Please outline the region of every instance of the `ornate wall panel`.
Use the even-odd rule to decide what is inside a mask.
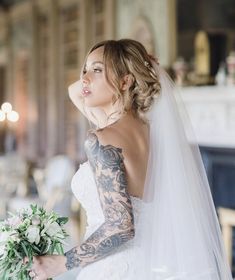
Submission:
[[[35,132],[35,127],[37,119],[37,110],[31,96],[31,84],[33,76],[32,61],[33,35],[32,12],[32,8],[29,2],[25,2],[24,4],[18,5],[12,8],[10,16],[11,18],[10,32],[11,52],[11,61],[12,67],[11,78],[13,86],[12,90],[13,100],[13,104],[15,108],[19,113],[20,117],[16,127],[18,149],[20,153],[28,157],[32,157],[37,153],[34,149],[34,138],[29,137]]]
[[[51,56],[51,48],[53,48],[52,41],[55,37],[51,35],[56,32],[53,28],[53,24],[54,16],[52,11],[56,8],[53,1],[47,0],[40,0],[42,1],[37,1],[35,17],[36,25],[36,38],[35,53],[37,61],[36,65],[37,73],[37,102],[39,114],[38,123],[38,137],[37,141],[38,145],[38,153],[40,160],[40,164],[44,165],[46,161],[49,157],[55,153],[56,147],[56,138],[54,132],[53,128],[50,135],[50,125],[56,126],[53,107],[54,109],[53,103],[51,100],[55,94],[55,90],[53,87],[53,82],[54,78],[51,74],[51,70],[53,62]],[[54,139],[50,140],[52,136]]]
[[[159,58],[160,63],[165,67],[170,67],[175,60],[177,52],[176,9],[176,0],[144,0],[146,1],[138,0],[118,0],[116,3],[116,28],[117,38],[130,37],[135,39],[139,39],[138,33],[140,34],[143,29],[147,27],[147,34],[146,32],[144,41],[152,41],[151,45],[154,46],[155,53]],[[145,27],[143,25],[143,18],[145,22]],[[141,29],[136,30],[137,26]],[[141,38],[144,37],[142,32]],[[150,35],[147,39],[146,35]],[[148,42],[147,47],[149,46],[149,42]],[[140,21],[141,18],[142,23]],[[142,24],[141,28],[140,24]]]
[[[108,39],[114,39],[115,35],[114,33],[115,25],[115,1],[113,0],[90,0],[89,3],[89,7],[90,19],[88,23],[88,28],[90,28],[90,40],[91,44],[93,44],[100,41]]]
[[[88,123],[71,102],[68,96],[68,86],[79,78],[81,65],[87,51],[94,42],[106,39],[114,38],[115,14],[115,0],[38,0],[32,1],[26,0],[11,6],[9,10],[9,19],[7,25],[7,32],[9,29],[9,39],[7,69],[9,74],[7,78],[7,95],[20,115],[20,119],[16,126],[19,152],[39,165],[44,166],[48,158],[59,153],[64,153],[79,162],[85,160],[85,155],[83,145],[88,127]],[[4,70],[1,63],[3,57],[7,57],[2,51],[1,28],[0,33],[0,58],[1,76],[4,77]],[[3,27],[1,16],[0,23]]]
[[[46,157],[47,145],[47,119],[49,106],[47,101],[48,88],[50,80],[49,79],[49,61],[50,63],[49,54],[49,39],[50,35],[49,30],[49,22],[48,15],[44,14],[38,14],[38,23],[39,31],[38,29],[39,50],[38,54],[39,60],[39,84],[38,106],[40,117],[39,116],[38,145],[38,151],[41,157]]]
[[[0,55],[0,105],[7,98],[6,95],[6,88],[7,78],[6,80],[7,68],[8,58],[7,45],[8,41],[7,40],[8,33],[7,22],[7,17],[5,13],[0,9]]]
[[[79,78],[80,75],[79,70],[81,63],[79,54],[82,50],[82,39],[80,36],[80,27],[81,5],[79,1],[60,1],[59,16],[59,43],[60,51],[59,56],[60,66],[59,64],[60,78],[59,80],[60,84],[60,109],[59,107],[60,114],[59,119],[60,117],[59,142],[59,147],[60,151],[65,151],[72,158],[78,161],[80,156],[79,141],[79,122],[81,121],[77,110],[68,97],[68,86]]]

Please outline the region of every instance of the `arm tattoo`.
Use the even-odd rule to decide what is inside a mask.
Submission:
[[[109,145],[104,146],[100,144],[95,133],[90,133],[85,143],[85,148],[95,179],[100,199],[101,206],[105,217],[105,222],[85,241],[79,246],[65,253],[67,260],[66,266],[68,270],[78,266],[83,266],[96,261],[106,256],[115,251],[115,249],[134,237],[134,220],[131,201],[127,189],[127,181],[125,168],[123,160],[122,149]]]

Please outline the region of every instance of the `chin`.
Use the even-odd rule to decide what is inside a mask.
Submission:
[[[111,101],[109,102],[100,102],[100,100],[98,101],[99,100],[94,100],[87,98],[85,100],[85,106],[93,108],[95,107],[99,108],[103,108],[111,105]]]
[[[85,98],[85,103],[84,101],[85,106],[90,107],[95,107],[99,106],[99,103],[97,101],[93,100],[91,99],[93,98],[88,99],[90,98]]]

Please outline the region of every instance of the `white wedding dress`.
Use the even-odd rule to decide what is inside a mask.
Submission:
[[[102,259],[88,265],[82,269],[76,280],[132,280],[136,279],[136,274],[135,257],[137,254],[138,247],[134,246],[134,240],[132,239],[121,246],[108,256]],[[72,180],[71,186],[74,194],[85,210],[87,217],[87,223],[86,232],[84,238],[84,242],[104,221],[104,217],[100,203],[97,187],[93,175],[89,162],[88,161],[82,164],[81,164],[79,169],[74,176]],[[131,196],[135,224],[138,223],[138,219],[140,212],[142,200],[136,197]]]
[[[135,226],[135,237],[124,244],[107,257],[88,265],[80,271],[77,280],[148,280],[152,279],[185,280],[233,280],[225,253],[219,224],[206,174],[196,141],[191,130],[188,117],[180,102],[180,97],[173,83],[161,67],[154,62],[153,66],[155,71],[160,76],[161,90],[161,95],[154,104],[148,116],[150,127],[149,156],[148,166],[145,181],[143,200],[131,196]],[[86,211],[88,224],[86,229],[85,240],[104,222],[104,218],[95,181],[88,161],[80,166],[72,181],[72,188],[75,195]],[[186,136],[183,124],[186,124],[188,128]]]

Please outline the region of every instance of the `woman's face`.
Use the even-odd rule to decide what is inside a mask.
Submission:
[[[82,85],[83,89],[82,90],[82,94],[84,98],[85,105],[89,107],[98,107],[103,109],[107,112],[109,112],[112,105],[112,98],[115,92],[115,90],[108,82],[105,76],[105,68],[103,62],[103,52],[104,48],[100,47],[88,55],[84,68],[84,70],[81,76]]]

